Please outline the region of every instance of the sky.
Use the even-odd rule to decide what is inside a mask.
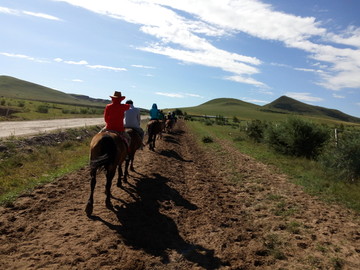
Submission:
[[[284,95],[308,104],[339,110],[360,118],[360,0],[163,0],[0,0],[0,75],[8,75],[68,93],[82,94],[95,98],[108,99],[116,91],[121,91],[126,98],[133,100],[135,106],[150,109],[154,102],[160,108],[178,108],[196,106],[216,98],[234,98],[263,106]]]

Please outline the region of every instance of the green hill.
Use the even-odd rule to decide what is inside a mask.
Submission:
[[[337,110],[325,108],[324,107],[309,105],[296,100],[286,96],[281,96],[281,97],[270,103],[262,107],[266,110],[275,112],[292,113],[303,115],[326,118],[348,122],[360,123],[360,118],[354,117]]]
[[[81,95],[77,95],[67,94],[63,92],[46,87],[33,83],[8,76],[0,76],[0,96],[11,98],[40,101],[57,103],[66,104],[80,105],[95,107],[103,107],[107,102],[103,100],[90,98],[86,96]]]
[[[279,121],[284,120],[291,115],[297,115],[317,121],[324,122],[345,122],[360,123],[360,119],[343,113],[339,111],[316,106],[309,105],[290,98],[285,96],[283,96],[266,105],[261,106],[235,99],[229,98],[222,98],[214,99],[197,106],[180,108],[184,112],[190,115],[203,115],[214,116],[219,115],[230,118],[235,116],[241,120],[249,120],[256,119],[270,121]]]

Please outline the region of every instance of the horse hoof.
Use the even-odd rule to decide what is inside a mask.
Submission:
[[[107,200],[106,201],[106,207],[109,209],[113,209],[113,206],[110,200],[111,199]]]
[[[93,211],[93,205],[91,203],[87,203],[85,211],[87,215],[87,216],[91,216]]]

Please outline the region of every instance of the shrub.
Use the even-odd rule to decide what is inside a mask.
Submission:
[[[323,147],[328,140],[330,136],[328,129],[323,126],[320,126],[308,121],[303,120],[299,118],[289,118],[287,121],[268,127],[266,131],[266,141],[272,148],[281,153],[289,155],[309,158],[316,158],[320,153]]]
[[[259,120],[252,120],[251,122],[247,124],[246,132],[247,136],[257,142],[261,142],[263,140],[264,136],[264,132],[267,127],[267,124],[264,123]]]
[[[7,100],[3,99],[1,100],[0,101],[0,105],[4,106],[6,102],[6,101]]]
[[[215,123],[218,125],[225,125],[226,123],[226,119],[225,117],[221,115],[217,115],[215,119]]]
[[[25,106],[25,102],[23,101],[18,101],[18,107],[24,107]]]
[[[205,143],[212,143],[213,141],[213,139],[209,136],[205,136],[202,138],[202,142]]]
[[[36,111],[40,113],[48,113],[48,106],[46,105],[40,105],[38,106]]]
[[[339,173],[341,177],[343,177],[348,180],[354,180],[360,178],[360,135],[357,131],[348,132],[343,133],[338,140],[337,144],[334,143],[328,146],[323,153],[320,158],[321,163],[326,167],[333,169]]]

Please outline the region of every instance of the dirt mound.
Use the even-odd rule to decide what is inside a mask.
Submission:
[[[173,134],[167,134],[158,142],[155,153],[146,149],[138,152],[135,161],[136,172],[130,173],[129,183],[120,189],[113,185],[113,210],[105,207],[104,176],[100,174],[95,192],[94,217],[89,219],[84,211],[89,192],[89,169],[85,168],[59,179],[53,183],[40,187],[18,199],[11,208],[0,208],[0,269],[360,269],[360,233],[358,216],[348,210],[323,203],[303,193],[300,188],[289,183],[283,175],[274,174],[269,168],[234,150],[226,142],[218,142],[226,155],[219,159],[214,153],[202,152],[181,121],[176,124]],[[229,180],[229,171],[237,171],[238,184]]]

